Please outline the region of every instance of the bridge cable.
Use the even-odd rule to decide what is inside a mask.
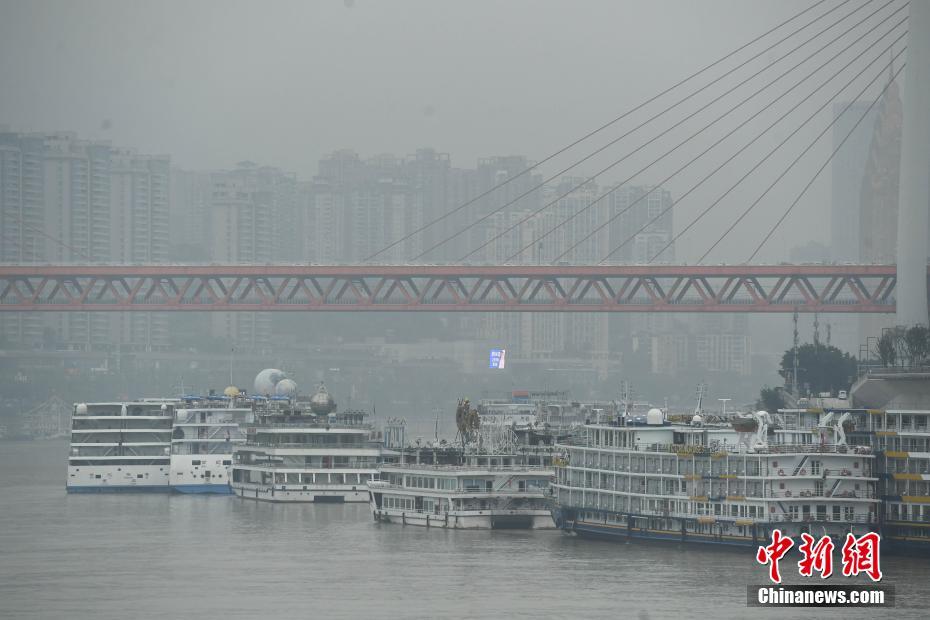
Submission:
[[[883,40],[901,25],[907,21],[905,17],[849,61],[813,91],[793,106],[744,146],[700,180],[635,232],[614,248],[598,262],[602,263],[607,260],[614,254],[636,238],[641,233],[661,218],[694,191],[742,153],[785,118],[837,77],[850,66]],[[795,87],[809,78],[876,29],[880,25],[904,7],[902,7],[877,24],[864,35],[839,52],[798,83]],[[877,61],[881,56],[873,60],[818,109],[815,115],[838,96],[864,73],[866,69]],[[752,172],[756,169],[770,156],[775,152],[773,151],[726,192],[715,200],[701,215],[702,216],[722,200]],[[660,187],[664,183],[672,177],[670,176],[662,181],[654,188],[637,199],[616,215],[619,217],[628,211],[637,203]],[[653,261],[680,238],[695,223],[693,222],[687,228],[679,233],[654,256],[648,262]],[[907,34],[906,30],[883,50],[882,54],[888,51]],[[729,134],[687,163],[685,167],[731,135]],[[735,129],[738,129],[750,121],[769,106],[768,105]],[[801,127],[814,118],[812,117],[807,119]],[[612,217],[605,225],[609,224],[616,217]],[[778,98],[783,97],[789,90]]]
[[[851,101],[847,104],[839,115],[835,115],[833,119],[787,167],[743,212],[700,258],[696,263],[700,264],[722,241],[763,199],[821,139],[836,123],[841,116],[850,108],[852,104],[862,96],[867,90],[891,65],[897,57],[904,53],[907,47],[905,46],[894,56],[890,62],[883,67],[881,72],[873,78],[865,88]],[[783,145],[787,141],[787,137],[777,148]]]
[[[519,173],[490,188],[450,211],[428,222],[364,259],[368,261],[467,207],[513,181],[632,114],[750,46],[823,3],[827,0],[820,0],[803,11],[784,21],[745,44],[645,101],[525,169]],[[830,14],[852,0],[845,0],[781,39],[703,87],[680,100],[621,136],[592,153],[508,203],[501,208],[506,208],[542,186],[594,156],[714,84]],[[469,229],[470,225],[415,256],[413,260],[418,259]]]
[[[752,261],[758,253],[767,242],[775,231],[783,222],[820,175],[831,162],[838,152],[873,108],[884,95],[887,90],[897,77],[899,73],[903,70],[906,63],[903,63],[893,75],[891,79],[863,113],[839,144],[833,151],[807,184],[766,235],[746,262]],[[851,102],[842,113],[844,113],[852,104]]]
[[[873,0],[867,0],[863,4],[803,42],[762,69],[744,80],[725,93],[706,104],[625,155],[608,166],[544,205],[500,233],[476,247],[460,258],[459,262],[464,261],[499,238],[572,193],[579,188],[616,166],[695,116],[776,64],[848,18],[869,4]],[[417,259],[510,206],[594,156],[701,92],[778,45],[806,27],[806,26],[783,38],[775,44],[722,75],[700,89],[683,98],[652,117],[573,164],[544,180],[534,187],[496,209],[472,222],[457,232],[427,249],[415,258]],[[895,0],[890,0],[867,17],[870,17]],[[536,239],[517,254],[518,255],[542,239]]]
[[[815,56],[882,10],[895,0],[889,0],[886,3],[787,70],[707,124],[620,183],[591,202],[507,258],[505,262],[512,260],[574,219],[594,206],[628,182],[674,152],[679,148],[693,139]],[[791,50],[697,110],[626,155],[554,199],[472,251],[474,253],[548,208],[605,172],[611,169],[644,147],[677,127],[750,81],[830,29],[868,4],[866,3]],[[573,245],[557,257],[554,262],[558,261],[624,212],[620,212]],[[671,175],[676,174],[698,158],[696,158]]]
[[[74,247],[63,240],[48,233],[41,229],[28,224],[23,220],[22,215],[17,213],[20,226],[44,237],[52,241],[68,250],[92,263],[93,259],[85,252]]]

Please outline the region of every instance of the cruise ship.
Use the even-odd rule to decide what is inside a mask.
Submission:
[[[925,555],[930,554],[930,411],[922,409],[866,409],[867,428],[882,459],[883,483],[883,541],[893,551]]]
[[[621,539],[648,539],[728,545],[754,545],[769,538],[774,528],[794,537],[804,531],[838,537],[878,530],[880,522],[876,458],[866,436],[850,441],[847,435],[866,421],[850,412],[825,412],[821,409],[783,410],[773,415],[763,411],[737,417],[729,423],[708,424],[697,414],[686,423],[671,423],[662,409],[654,408],[641,418],[620,416],[601,424],[585,424],[580,435],[561,444],[565,458],[556,464],[554,520],[563,530],[585,536]]]
[[[481,415],[465,398],[458,405],[456,413],[457,441],[424,447],[418,446],[399,450],[399,462],[383,464],[379,480],[369,483],[369,499],[374,520],[382,522],[454,529],[555,528],[551,513],[549,484],[554,474],[552,466],[555,453],[551,436],[536,431],[537,421],[531,412],[501,405]],[[534,438],[532,444],[525,441],[530,437]]]
[[[171,436],[175,410],[180,401],[172,399],[149,399],[140,401],[74,404],[72,413],[70,450],[66,486],[67,492],[97,492],[130,491],[169,492]]]
[[[505,465],[479,464],[477,456],[468,456],[461,465],[399,464],[384,464],[380,471],[380,480],[369,483],[370,504],[375,521],[458,529],[554,528],[549,501],[549,482],[554,473],[551,468],[522,465]]]
[[[381,439],[366,421],[367,414],[360,411],[336,412],[335,404],[322,384],[306,408],[287,399],[276,401],[270,398],[264,406],[256,409],[254,423],[247,427],[247,441],[236,446],[234,453],[232,489],[238,497],[277,502],[368,502],[368,483],[376,478],[383,453]]]
[[[170,484],[172,490],[181,493],[233,494],[231,486],[233,451],[236,446],[246,441],[245,426],[254,420],[252,406],[236,406],[250,404],[247,399],[238,400],[238,389],[226,388],[234,391],[223,396],[187,396],[176,410],[171,437]]]

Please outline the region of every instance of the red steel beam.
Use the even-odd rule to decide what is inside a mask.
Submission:
[[[456,312],[772,312],[894,313],[895,265],[633,266],[506,266],[357,265],[339,266],[289,265],[158,265],[136,266],[88,265],[0,265],[0,311],[405,311]]]

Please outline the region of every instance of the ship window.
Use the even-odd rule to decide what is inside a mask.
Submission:
[[[232,461],[230,460],[223,460],[222,463],[224,466],[228,466],[232,464]]]
[[[142,479],[143,477],[143,475],[142,474],[139,474],[138,473],[137,478]]]
[[[95,474],[95,479],[100,479],[101,477],[101,475],[97,474],[96,476]]]
[[[199,460],[192,460],[192,465],[193,465],[197,466],[201,464],[201,461]]]

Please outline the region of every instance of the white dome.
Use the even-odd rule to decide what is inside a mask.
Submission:
[[[275,393],[275,387],[281,380],[286,378],[286,374],[281,370],[269,368],[261,371],[255,378],[253,387],[256,394],[261,395],[271,395]]]
[[[280,396],[292,397],[296,394],[297,388],[297,384],[291,379],[286,378],[281,380],[276,384],[274,389],[275,395]]]
[[[697,426],[702,424],[703,422],[702,415],[701,417],[698,413],[692,417],[691,423],[693,426]]]
[[[664,415],[661,409],[656,408],[652,408],[647,412],[646,417],[646,421],[647,425],[659,425],[663,424],[664,419]]]
[[[81,403],[76,405],[76,414],[79,415],[86,415],[88,410],[88,408],[86,404],[85,403]]]

